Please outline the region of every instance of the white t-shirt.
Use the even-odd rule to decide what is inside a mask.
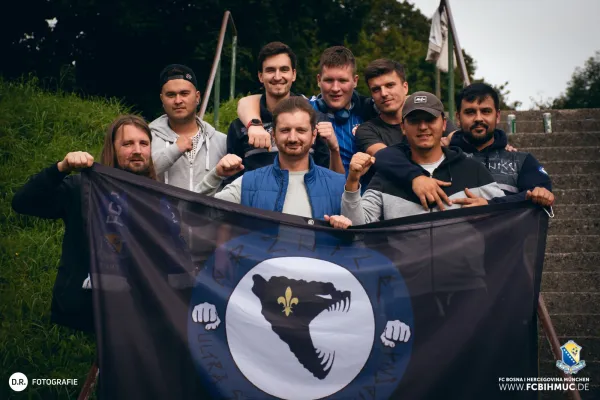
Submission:
[[[441,155],[443,156],[437,161],[432,163],[428,163],[418,164],[421,166],[431,174],[429,175],[433,175],[434,170],[442,163],[445,158],[445,155]]]
[[[311,218],[312,218],[312,211],[304,180],[304,176],[309,171],[297,171],[295,172],[289,171],[289,180],[282,212],[288,214]]]

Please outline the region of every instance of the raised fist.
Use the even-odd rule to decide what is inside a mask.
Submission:
[[[60,172],[64,172],[69,173],[75,170],[79,170],[83,168],[92,167],[94,160],[93,156],[86,152],[77,151],[68,153],[62,161],[58,162],[57,167]]]
[[[205,302],[201,304],[195,306],[192,312],[192,320],[196,323],[205,323],[205,330],[212,330],[216,329],[220,325],[221,321],[218,316],[218,314],[214,305]]]
[[[236,155],[232,154],[227,154],[219,161],[216,167],[216,172],[218,176],[224,178],[229,177],[234,175],[238,172],[244,169],[241,158]]]
[[[365,153],[357,152],[359,153],[354,154],[350,162],[348,179],[358,181],[369,169],[375,162],[375,158]]]
[[[256,148],[262,148],[271,149],[271,135],[267,132],[263,126],[253,125],[248,128],[248,144]]]
[[[176,142],[176,144],[178,147],[181,153],[188,152],[186,151],[190,151],[193,149],[193,145],[192,138],[187,136],[179,136]]]
[[[381,334],[380,338],[384,346],[391,347],[395,347],[395,342],[407,342],[410,338],[411,334],[410,327],[399,320],[393,321],[387,321],[386,326],[383,333]]]
[[[331,122],[320,122],[316,124],[316,128],[319,136],[325,140],[327,144],[329,149],[335,151],[339,151],[339,146],[338,142],[333,126]]]

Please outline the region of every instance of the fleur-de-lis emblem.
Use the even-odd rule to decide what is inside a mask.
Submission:
[[[283,308],[282,312],[284,312],[287,318],[293,311],[292,310],[292,306],[298,304],[299,300],[295,297],[292,297],[292,291],[290,287],[288,286],[285,292],[285,298],[284,296],[280,296],[277,300],[277,304],[282,304],[284,308]]]

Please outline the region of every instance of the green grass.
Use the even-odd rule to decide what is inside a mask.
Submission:
[[[71,94],[44,92],[37,87],[35,79],[14,82],[0,81],[0,355],[0,398],[58,399],[77,398],[95,355],[95,343],[89,336],[50,323],[50,306],[53,286],[60,257],[63,232],[63,221],[53,221],[18,215],[12,209],[10,204],[14,193],[31,175],[59,160],[69,151],[84,150],[98,157],[106,127],[117,116],[129,111],[117,101],[93,98],[83,99]],[[31,378],[78,378],[78,386],[31,386]],[[30,379],[30,385],[21,393],[13,392],[7,384],[10,374],[21,371]]]
[[[86,151],[99,158],[105,130],[113,119],[130,111],[118,101],[95,98],[83,99],[73,94],[45,92],[37,86],[35,78],[16,82],[7,82],[0,79],[0,357],[0,399],[20,398],[37,399],[76,399],[96,354],[93,337],[50,323],[50,307],[53,287],[59,262],[64,229],[62,221],[52,221],[15,214],[10,205],[15,191],[22,186],[29,176],[62,159],[70,151]],[[218,130],[225,134],[232,120],[236,118],[237,98],[221,104]],[[78,379],[78,386],[32,386],[31,378],[65,378]],[[13,392],[6,383],[13,372],[23,372],[31,383],[23,392]],[[214,116],[207,114],[204,119],[212,124]]]

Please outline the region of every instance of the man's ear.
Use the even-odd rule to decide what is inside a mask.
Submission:
[[[500,124],[501,118],[501,114],[500,110],[497,110],[496,125]]]
[[[321,78],[320,74],[317,74],[317,84],[320,89],[321,87]]]
[[[353,79],[353,88],[356,88],[358,83],[359,77],[358,75],[355,75]]]
[[[263,76],[262,72],[258,72],[258,78],[260,82],[260,83],[264,83],[263,80]]]
[[[195,95],[196,99],[196,103],[199,104],[200,102],[200,92],[198,91],[196,91]]]
[[[293,69],[293,73],[292,82],[295,82],[296,80],[296,69]]]

